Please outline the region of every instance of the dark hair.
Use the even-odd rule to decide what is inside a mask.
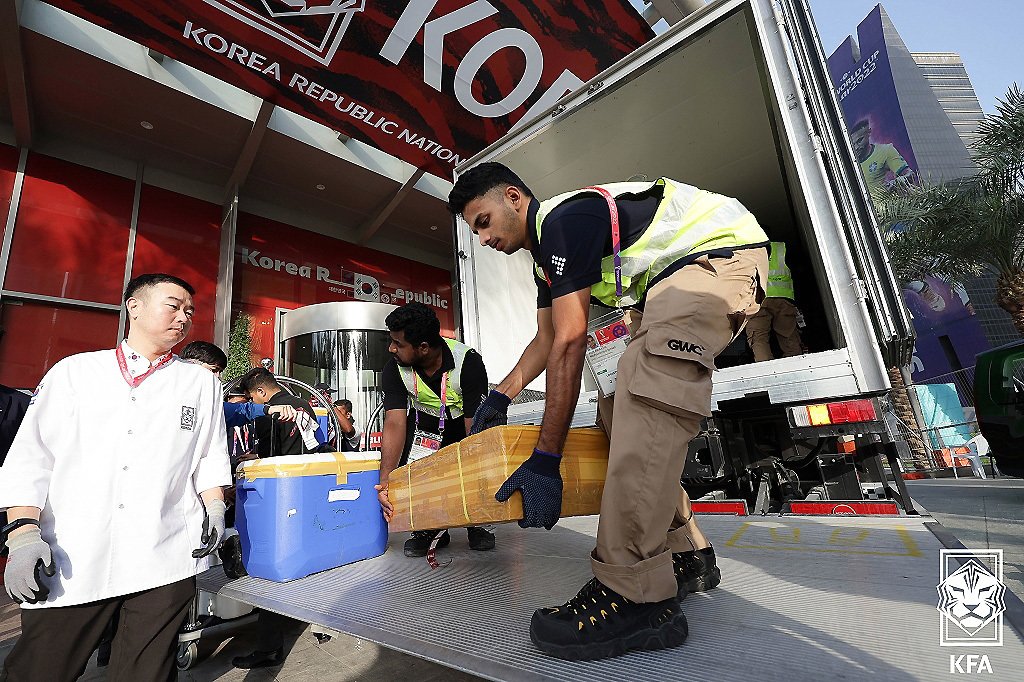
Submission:
[[[219,347],[212,343],[204,341],[193,341],[186,345],[181,351],[179,357],[185,360],[194,360],[217,367],[222,371],[227,367],[227,358],[224,352]]]
[[[440,333],[440,323],[435,312],[430,307],[418,302],[410,302],[392,311],[385,319],[385,323],[388,329],[393,332],[402,331],[407,342],[416,347],[425,342],[431,347],[438,347],[443,343]]]
[[[140,290],[163,283],[171,283],[179,286],[184,289],[191,295],[195,296],[195,290],[189,283],[182,279],[172,275],[161,273],[150,273],[137,276],[129,281],[125,289],[123,297],[123,302],[127,302],[129,298],[135,297]]]
[[[870,124],[868,119],[865,118],[858,121],[850,130],[851,134],[862,128],[869,127]]]
[[[248,395],[258,388],[282,390],[280,386],[271,372],[263,367],[259,367],[251,370],[241,377],[238,384]]]
[[[461,215],[469,202],[485,194],[495,188],[504,188],[508,186],[515,186],[531,197],[535,196],[515,172],[502,164],[495,162],[487,162],[479,165],[471,169],[459,177],[449,195],[448,209],[455,216]]]
[[[354,406],[351,401],[347,399],[341,399],[334,401],[333,406],[342,406],[346,407],[350,412]]]

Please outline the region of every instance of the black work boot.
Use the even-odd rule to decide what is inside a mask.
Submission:
[[[234,657],[231,662],[233,667],[241,669],[253,669],[283,665],[284,660],[283,649],[279,648],[273,651],[256,651],[246,656]]]
[[[717,587],[721,582],[721,572],[717,565],[714,548],[710,546],[700,550],[678,553],[673,553],[673,564],[681,600],[687,592],[703,592]]]
[[[482,527],[467,527],[468,537],[468,542],[470,550],[485,551],[494,549],[495,545],[495,535]]]
[[[421,531],[413,531],[411,538],[404,545],[404,554],[408,557],[421,557],[426,556],[431,543],[438,534],[443,533],[443,535],[438,542],[437,549],[445,547],[450,543],[450,536],[446,530],[425,530]]]
[[[540,609],[534,613],[530,628],[531,639],[540,650],[549,655],[568,660],[594,660],[617,656],[634,649],[657,650],[679,646],[687,639],[688,624],[676,597],[653,603],[636,603],[618,594],[594,578],[586,584],[574,598],[562,606]]]

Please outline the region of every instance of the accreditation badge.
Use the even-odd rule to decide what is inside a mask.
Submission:
[[[434,453],[441,448],[441,435],[416,429],[413,435],[412,446],[409,453],[408,460],[410,462],[416,461]]]

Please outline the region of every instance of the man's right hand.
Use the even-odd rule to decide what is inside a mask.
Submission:
[[[394,514],[394,509],[393,505],[390,501],[388,494],[388,482],[386,478],[383,478],[381,483],[374,486],[378,493],[378,500],[381,506],[382,512],[385,519],[389,524]]]
[[[509,397],[493,389],[475,412],[469,436],[490,428],[507,424],[507,411],[511,401]]]
[[[56,568],[49,545],[42,540],[39,528],[35,527],[8,538],[7,543],[9,550],[8,562],[4,572],[5,590],[14,602],[34,604],[47,600],[49,593],[49,588],[43,584],[41,573],[49,578],[56,574]]]
[[[266,409],[266,414],[279,420],[291,422],[295,421],[297,417],[297,409],[290,405],[278,405],[274,406],[268,406]]]

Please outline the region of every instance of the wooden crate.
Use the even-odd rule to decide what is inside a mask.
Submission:
[[[531,455],[539,434],[538,426],[506,426],[493,428],[442,449],[434,454],[394,470],[389,477],[389,498],[396,509],[388,532],[474,526],[518,520],[523,516],[521,495],[517,492],[505,503],[498,503],[493,496],[506,479]],[[607,469],[608,441],[602,429],[570,429],[564,450],[560,469],[564,485],[561,515],[565,517],[598,514]]]

